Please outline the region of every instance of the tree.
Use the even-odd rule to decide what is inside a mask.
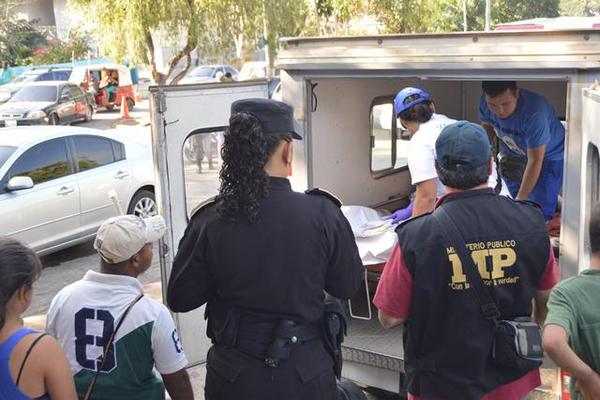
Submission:
[[[348,34],[349,26],[349,22],[353,19],[357,17],[367,9],[367,2],[363,0],[314,0],[314,10],[318,18],[320,35],[336,35],[340,33]]]
[[[45,37],[33,27],[30,22],[22,19],[18,19],[10,17],[5,17],[0,25],[0,61],[5,61],[12,65],[28,64],[33,53],[37,49],[45,45],[46,41]]]
[[[69,4],[81,9],[87,16],[88,20],[96,22],[95,34],[100,40],[102,53],[121,61],[127,56],[132,63],[142,63],[149,66],[154,80],[157,84],[175,84],[185,75],[191,66],[191,53],[197,46],[204,7],[203,1],[198,0],[69,0]],[[175,46],[181,41],[185,45],[177,47],[167,64],[167,73],[159,72],[155,54],[156,42],[160,40],[168,41]],[[184,65],[180,71],[176,73],[178,65],[183,59]]]
[[[205,12],[203,16],[205,20],[203,25],[211,29],[201,33],[202,39],[199,46],[201,52],[206,47],[213,50],[223,56],[233,47],[235,51],[236,58],[241,60],[248,40],[254,38],[256,33],[259,28],[259,21],[262,24],[257,17],[262,11],[262,6],[259,0],[247,0],[243,1],[233,0],[205,0]]]
[[[65,63],[74,60],[78,60],[86,58],[88,54],[91,50],[88,36],[76,31],[72,31],[70,34],[68,39],[63,41],[57,38],[51,38],[48,42],[47,47],[34,52],[34,56],[32,58],[33,63],[38,64],[50,64]]]
[[[370,3],[370,10],[384,26],[384,33],[400,33],[421,32],[436,31],[435,26],[432,22],[432,19],[440,9],[435,0],[372,0]]]
[[[206,10],[204,14],[205,20],[203,25],[209,27],[202,35],[198,49],[203,56],[209,55],[212,59],[224,59],[234,51],[236,61],[242,63],[247,53],[259,48],[263,49],[270,67],[275,57],[277,46],[277,40],[282,36],[298,36],[304,31],[309,17],[309,12],[306,2],[294,0],[205,0]]]
[[[285,37],[300,36],[305,30],[309,12],[310,12],[305,2],[293,0],[262,0],[263,4],[263,8],[260,17],[263,23],[263,29],[261,33],[258,37],[262,36],[268,63],[268,68],[267,75],[271,76],[273,64],[276,56],[279,37]]]
[[[568,16],[600,16],[600,0],[561,0],[560,4],[561,10],[561,14]]]
[[[33,25],[34,21],[28,21],[15,16],[15,9],[25,3],[25,0],[0,0],[0,61],[6,61],[13,65],[28,63],[34,51],[45,44],[45,37],[41,33],[37,31]]]
[[[464,26],[462,9],[463,5],[462,0],[373,0],[371,3],[373,12],[385,26],[388,33],[462,31]],[[492,25],[514,21],[543,17],[555,17],[559,15],[559,0],[538,0],[534,1],[512,0],[493,0],[492,5]],[[467,25],[470,31],[483,31],[485,26],[485,0],[467,0],[466,6],[467,10]]]

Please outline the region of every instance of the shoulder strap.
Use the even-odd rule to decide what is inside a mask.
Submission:
[[[0,357],[5,357],[10,356],[11,351],[20,340],[27,335],[36,331],[28,328],[21,328],[13,333],[6,341],[0,344]]]
[[[107,358],[108,353],[110,350],[117,332],[121,326],[125,318],[133,307],[145,294],[141,293],[131,302],[120,318],[108,341],[107,342],[102,355],[102,359],[99,367],[96,371],[94,376],[91,381],[89,385],[83,400],[87,400],[91,399],[91,395],[99,374],[103,367]]]
[[[17,378],[14,384],[18,387],[21,376],[26,362],[31,352],[34,347],[43,337],[48,335],[45,333],[43,333],[34,340],[29,347],[26,353],[18,372]]]
[[[467,251],[465,242],[456,225],[453,220],[443,206],[439,206],[432,214],[451,245],[453,246],[462,264],[469,283],[470,283],[480,304],[481,311],[485,319],[492,321],[496,323],[500,316],[499,310],[489,291],[485,286],[477,268],[471,256]]]

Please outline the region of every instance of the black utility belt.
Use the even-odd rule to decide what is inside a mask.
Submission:
[[[253,358],[263,360],[268,367],[277,368],[280,362],[289,359],[292,351],[296,347],[305,343],[321,338],[321,332],[317,327],[306,324],[298,324],[292,320],[286,319],[282,319],[277,323],[272,324],[272,329],[264,329],[264,323],[261,329],[267,335],[257,339],[257,331],[254,324],[250,324],[246,326],[242,323],[238,326],[236,338],[234,344],[220,343],[217,339],[215,343],[231,347]]]

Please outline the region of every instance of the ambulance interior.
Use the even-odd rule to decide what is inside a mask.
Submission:
[[[407,86],[419,86],[429,91],[434,100],[437,112],[452,118],[479,122],[479,105],[482,81],[402,79],[323,79],[313,80],[313,111],[310,115],[310,132],[309,155],[312,165],[309,174],[310,186],[325,188],[336,194],[345,205],[360,205],[393,211],[408,204],[410,193],[414,190],[406,164],[410,134],[400,128],[400,123],[394,121],[392,104],[395,93]],[[380,327],[377,318],[377,310],[371,302],[384,264],[368,266],[365,270],[365,287],[347,304],[351,315],[348,324],[348,335],[344,343],[345,359],[353,358],[365,363],[372,363],[375,372],[380,375],[387,369],[392,375],[402,368],[403,351],[401,341],[401,329],[385,331]],[[568,81],[518,81],[518,86],[543,95],[549,100],[561,120],[565,122]],[[351,353],[361,350],[381,355],[377,361]],[[353,378],[352,363],[345,362],[345,376]],[[357,372],[355,376],[359,382],[365,373]],[[397,134],[392,134],[393,129],[397,129]]]

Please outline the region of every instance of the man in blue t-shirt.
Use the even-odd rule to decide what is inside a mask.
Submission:
[[[515,81],[484,81],[482,84],[483,94],[480,101],[480,118],[482,125],[490,135],[495,134],[500,140],[500,172],[512,196],[520,200],[530,200],[540,205],[546,221],[550,220],[556,210],[559,194],[562,186],[565,130],[549,102],[542,96],[524,89],[518,89]]]

